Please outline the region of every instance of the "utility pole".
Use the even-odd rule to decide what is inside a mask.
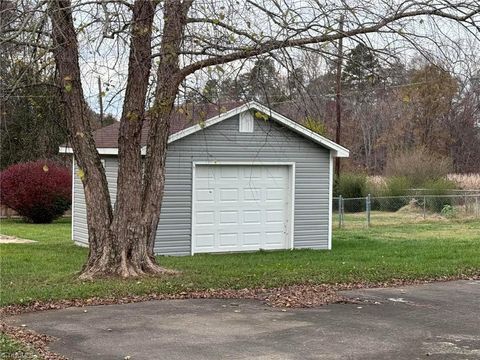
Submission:
[[[341,103],[341,93],[342,89],[341,84],[342,76],[343,54],[343,38],[339,38],[338,48],[336,72],[336,136],[335,140],[337,144],[340,144],[341,138],[341,110],[342,112]],[[339,178],[340,175],[340,158],[336,156],[335,163],[335,172]],[[344,15],[342,15],[339,22],[339,33],[343,33]]]
[[[99,75],[98,80],[98,85],[99,101],[100,119],[100,126],[103,127],[103,117],[104,119],[103,110],[103,97],[101,83],[101,79]]]

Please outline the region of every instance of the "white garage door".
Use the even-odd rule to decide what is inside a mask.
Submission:
[[[250,166],[228,165],[196,165],[194,179],[192,253],[207,252],[248,251],[262,249],[283,249],[291,247],[290,235],[291,217],[291,201],[292,193],[290,187],[289,166],[266,166],[258,165]]]

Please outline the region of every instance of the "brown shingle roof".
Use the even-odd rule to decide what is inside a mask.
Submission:
[[[244,104],[239,102],[228,102],[230,103],[214,104],[204,104],[184,106],[179,107],[174,110],[171,119],[169,135],[174,134],[189,127],[233,109]],[[120,124],[120,122],[116,122],[112,124],[99,129],[94,132],[94,137],[97,148],[118,148],[118,135]],[[142,146],[145,146],[147,141],[149,128],[149,122],[147,119],[144,123],[142,130],[141,141]]]

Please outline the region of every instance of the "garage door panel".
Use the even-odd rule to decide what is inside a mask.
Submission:
[[[221,165],[219,175],[220,173],[220,179],[231,180],[237,180],[238,178],[238,167],[232,166],[222,166]]]
[[[214,192],[214,190],[212,189],[197,189],[196,192],[196,200],[199,202],[209,202],[213,203],[215,199]]]
[[[261,249],[276,249],[289,248],[288,218],[290,213],[290,202],[291,196],[289,184],[289,168],[285,166],[266,166],[206,165],[197,167],[194,181],[195,197],[194,201],[193,238],[193,252],[249,251]]]
[[[226,247],[237,247],[238,243],[238,234],[236,233],[220,233],[219,236],[219,247],[225,248]]]
[[[239,221],[238,216],[238,211],[234,210],[227,210],[223,211],[220,211],[220,216],[219,214],[220,220],[220,224],[223,225],[238,225]]]
[[[243,178],[244,179],[246,180],[261,179],[262,169],[259,167],[243,167],[243,172],[242,170]]]
[[[271,188],[266,190],[266,200],[283,200],[285,196],[285,188]]]
[[[277,210],[266,210],[266,218],[265,222],[268,224],[283,224],[285,221],[285,214],[282,208]]]
[[[252,225],[255,224],[261,224],[261,211],[259,210],[244,210],[243,213],[243,223],[246,224]]]
[[[234,201],[235,202],[239,200],[239,198],[238,189],[234,188],[222,188],[224,189],[220,189],[220,201],[225,202],[227,201],[228,202]]]
[[[243,189],[243,200],[245,201],[249,201],[256,202],[261,200],[262,196],[262,189],[260,188],[247,188]]]
[[[205,249],[210,250],[214,249],[214,245],[215,241],[214,236],[213,234],[197,234],[195,239],[196,241],[195,245],[197,249]]]
[[[261,244],[261,233],[259,232],[244,232],[243,235],[243,245],[252,246],[260,246]]]
[[[212,180],[215,178],[215,174],[213,170],[212,170],[208,167],[199,167],[196,173],[196,180]]]
[[[283,238],[283,232],[275,231],[268,231],[266,232],[265,233],[265,242],[267,246],[277,246],[282,244]]]
[[[201,225],[214,225],[215,221],[215,216],[214,211],[197,211],[196,214],[196,224]]]

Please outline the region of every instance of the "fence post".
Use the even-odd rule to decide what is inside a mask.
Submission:
[[[426,196],[423,196],[423,219],[426,219]]]
[[[339,228],[342,228],[342,195],[339,195],[338,200],[338,204],[339,220]]]
[[[366,198],[366,203],[367,221],[367,227],[370,227],[371,213],[371,196],[369,193]]]
[[[480,214],[479,202],[479,198],[480,197],[476,196],[476,199],[475,212],[477,218]]]

